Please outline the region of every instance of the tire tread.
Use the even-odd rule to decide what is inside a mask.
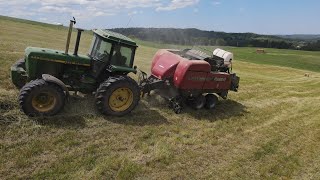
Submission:
[[[102,113],[106,115],[123,116],[131,112],[137,105],[140,99],[139,92],[139,88],[136,82],[131,78],[127,76],[117,76],[113,77],[109,77],[107,80],[100,84],[98,88],[95,96],[97,109]],[[108,92],[112,86],[116,85],[119,83],[129,83],[129,86],[134,89],[132,89],[134,98],[133,105],[132,105],[126,110],[122,112],[115,112],[108,108],[106,108],[105,99],[108,95],[108,94],[113,92]],[[133,92],[136,91],[138,92]]]

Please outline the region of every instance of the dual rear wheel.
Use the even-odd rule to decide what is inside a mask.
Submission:
[[[188,104],[194,109],[198,110],[203,108],[205,107],[207,109],[211,109],[215,108],[215,107],[218,102],[218,97],[216,95],[212,94],[207,94],[206,96],[202,95],[199,96],[192,99],[188,100]]]

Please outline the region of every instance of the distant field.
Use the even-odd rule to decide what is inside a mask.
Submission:
[[[264,64],[281,66],[294,68],[313,71],[320,72],[320,52],[301,51],[295,50],[288,50],[270,49],[266,49],[265,48],[266,54],[257,54],[256,51],[257,48],[234,48],[230,47],[232,48],[227,48],[229,49],[237,55],[236,60],[260,64]]]
[[[278,49],[264,48],[266,54],[257,54],[256,50],[261,48],[247,47],[229,47],[207,46],[184,46],[168,44],[157,44],[150,42],[148,42],[137,40],[141,45],[157,48],[176,48],[180,49],[189,48],[194,48],[205,52],[211,54],[215,48],[222,48],[230,51],[235,54],[235,61],[241,61],[259,64],[273,65],[278,66],[289,67],[303,70],[307,70],[311,71],[320,72],[320,52],[309,51],[289,50]]]
[[[0,164],[0,179],[153,179],[320,179],[320,67],[319,52],[312,52],[266,49],[267,54],[255,54],[255,48],[239,48],[225,47],[235,53],[234,71],[241,77],[239,93],[230,93],[229,100],[221,100],[216,109],[210,112],[206,110],[195,111],[186,107],[181,115],[177,115],[167,108],[167,103],[156,95],[143,99],[136,110],[128,116],[120,118],[102,116],[95,110],[93,97],[89,95],[82,97],[72,97],[60,115],[50,118],[28,118],[19,111],[17,100],[18,92],[10,82],[9,69],[16,60],[24,56],[24,49],[28,46],[45,47],[64,50],[67,28],[13,20],[0,17]],[[140,45],[136,58],[136,66],[148,72],[153,54],[160,48],[175,48],[177,46],[138,41]],[[85,33],[81,41],[80,52],[86,53],[91,41],[91,33]],[[309,73],[311,77],[305,77],[304,73]],[[74,46],[75,33],[71,45]],[[214,47],[204,47],[209,50]]]

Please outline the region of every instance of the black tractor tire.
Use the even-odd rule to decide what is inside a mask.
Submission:
[[[206,98],[205,108],[208,109],[214,109],[216,105],[218,102],[218,97],[216,95],[212,94],[208,94],[204,97]]]
[[[140,90],[138,84],[131,78],[127,76],[117,76],[115,77],[109,77],[107,80],[100,84],[99,88],[97,90],[95,98],[96,98],[96,103],[98,110],[102,113],[106,115],[117,116],[123,116],[129,113],[137,106],[140,99]]]
[[[18,59],[20,60],[16,61],[15,65],[18,67],[20,67],[24,69],[26,69],[25,64],[25,60],[23,59]]]
[[[28,83],[20,90],[19,99],[19,104],[22,111],[27,115],[31,117],[46,116],[51,116],[55,115],[60,112],[63,108],[65,103],[65,94],[62,88],[57,85],[53,83],[49,83],[42,79],[37,79]]]
[[[15,87],[19,90],[24,86],[26,82],[22,79],[13,83]]]
[[[197,110],[201,109],[205,106],[206,100],[206,99],[203,95],[199,95],[199,96],[194,98],[190,100],[189,100],[188,104],[194,109]]]
[[[18,81],[13,83],[17,89],[21,89],[25,84],[26,83],[25,80],[26,79],[22,79]],[[23,59],[19,59],[19,60],[15,62],[15,66],[18,67],[23,68],[24,70],[26,69],[25,64],[25,60]]]

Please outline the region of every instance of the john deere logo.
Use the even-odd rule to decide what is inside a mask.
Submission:
[[[31,59],[34,59],[43,61],[58,62],[56,63],[70,64],[79,65],[86,66],[90,66],[90,64],[83,64],[79,62],[73,61],[60,60],[47,58],[36,56],[31,56]]]

